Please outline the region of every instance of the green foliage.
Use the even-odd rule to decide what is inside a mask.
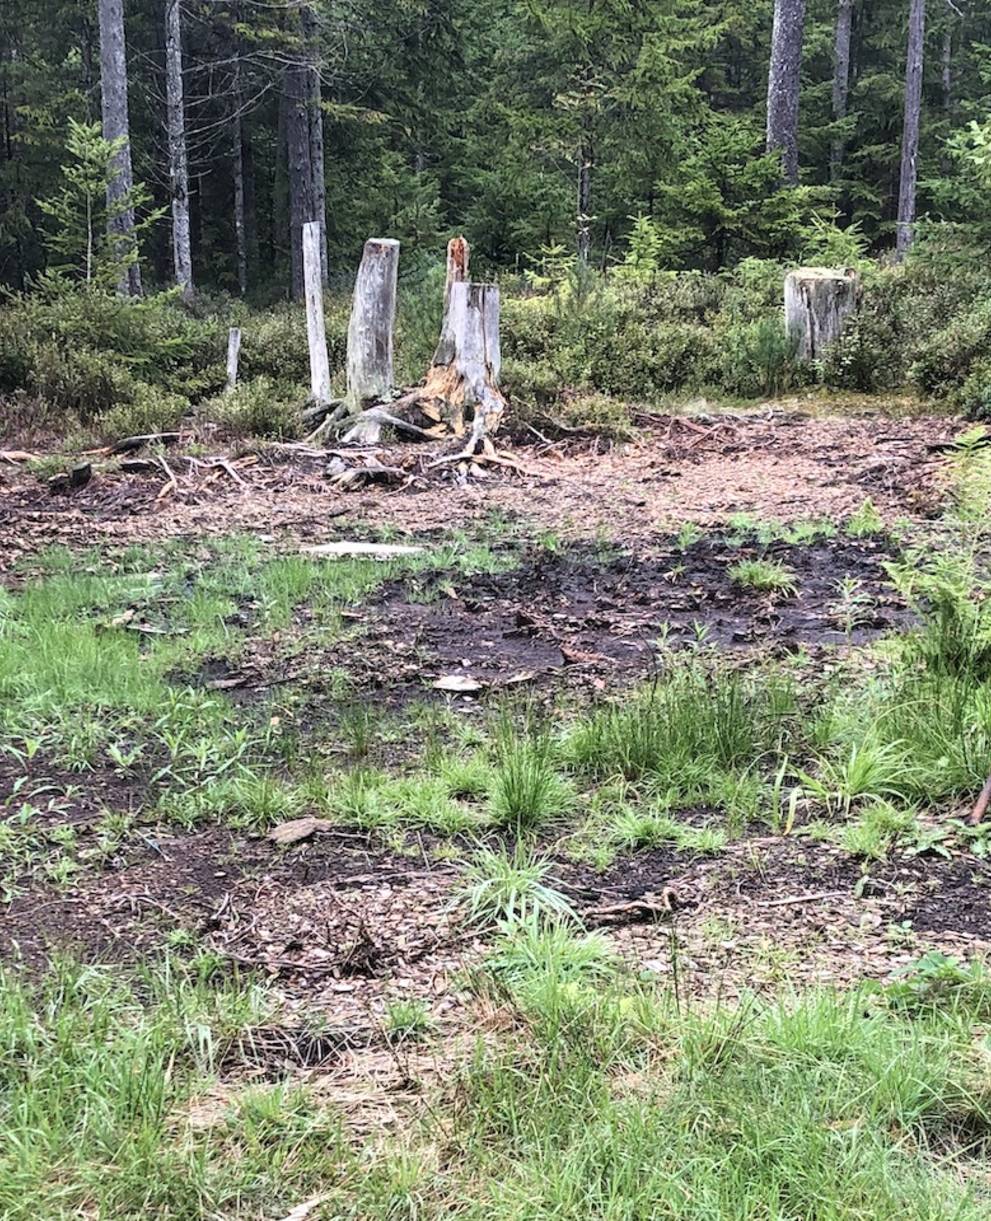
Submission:
[[[240,383],[232,390],[202,403],[197,410],[197,417],[219,424],[224,433],[233,437],[257,437],[288,440],[299,435],[301,423],[301,398],[298,388],[279,385],[266,375],[260,375],[249,381]]]
[[[984,582],[980,579],[975,558],[964,552],[950,550],[943,553],[911,552],[900,563],[888,566],[893,578],[923,622],[923,629],[909,637],[909,649],[934,673],[972,677],[979,682],[991,677],[991,610],[988,606]]]
[[[0,360],[0,393],[24,388],[41,402],[41,411],[53,411],[61,417],[63,430],[83,424],[114,440],[130,433],[156,431],[174,426],[189,407],[191,399],[220,388],[224,380],[221,329],[214,320],[196,320],[183,310],[172,293],[135,299],[86,283],[74,285],[58,278],[47,278],[35,293],[12,298],[0,312],[0,339],[10,339]]]
[[[629,986],[585,986],[580,973],[565,977],[552,959],[545,968],[519,974],[513,986],[528,1027],[514,1045],[479,1055],[465,1075],[463,1125],[448,1163],[464,1166],[455,1192],[470,1182],[479,1204],[471,1215],[495,1220],[552,1215],[568,1221],[593,1215],[719,1218],[756,1216],[929,1218],[974,1221],[986,1211],[980,1188],[967,1186],[951,1164],[932,1157],[933,1146],[979,1155],[990,1129],[991,1107],[970,1047],[970,1025],[983,1011],[981,984],[952,984],[911,1017],[870,987],[765,1004],[752,998],[740,1005],[678,1011],[667,997]],[[486,1167],[478,1182],[478,1157]]]
[[[241,351],[239,376],[246,381],[264,375],[280,386],[308,388],[310,377],[305,314],[301,308],[285,305],[260,313],[253,313],[243,327],[244,334]],[[343,298],[334,298],[325,310],[325,326],[331,375],[343,383],[342,375],[346,365],[347,328],[350,304]]]
[[[465,920],[472,925],[511,925],[551,919],[566,920],[575,918],[574,909],[566,897],[547,882],[554,863],[549,859],[535,854],[531,847],[521,841],[510,851],[482,848],[475,852],[465,869],[456,894],[456,902],[463,911]]]
[[[518,732],[508,718],[504,718],[499,728],[497,763],[491,795],[492,817],[498,825],[513,827],[521,830],[540,827],[563,813],[573,803],[574,795],[569,785],[555,770],[553,744],[546,728],[532,724],[525,726],[523,732]]]
[[[985,357],[991,344],[991,297],[975,302],[971,308],[960,311],[941,328],[936,330],[924,341],[916,355],[909,372],[912,380],[922,392],[937,397],[952,397],[960,393],[976,361]]]
[[[390,1042],[395,1043],[415,1042],[423,1039],[429,1034],[434,1024],[429,1009],[423,1001],[409,998],[391,1000],[387,1003],[385,1017],[385,1030]]]
[[[802,381],[796,357],[797,343],[785,331],[782,317],[778,315],[730,327],[721,336],[723,348],[723,365],[720,383],[729,393],[747,397],[781,395]]]
[[[608,704],[577,724],[567,733],[562,752],[577,770],[605,779],[615,776],[650,781],[658,791],[667,793],[669,802],[688,805],[726,792],[727,777],[745,771],[766,755],[780,751],[788,735],[788,715],[794,708],[794,692],[789,681],[775,674],[743,674],[691,659],[671,665],[661,681],[620,703]]]
[[[65,138],[65,151],[71,159],[62,169],[62,185],[60,191],[49,199],[39,201],[39,206],[48,223],[45,239],[51,258],[47,274],[50,281],[63,275],[108,292],[115,291],[130,267],[138,261],[140,237],[163,216],[162,210],[138,218],[131,238],[123,239],[107,230],[126,215],[138,213],[149,203],[150,195],[138,185],[112,202],[107,199],[107,188],[116,176],[116,160],[128,144],[125,136],[111,142],[102,138],[98,124],[81,123],[70,117]]]
[[[790,596],[796,592],[796,582],[794,573],[782,563],[765,559],[744,559],[730,566],[727,570],[730,579],[740,586],[758,591]]]

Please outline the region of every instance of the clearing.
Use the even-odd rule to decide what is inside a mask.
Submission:
[[[990,823],[967,821],[991,763],[991,648],[983,590],[989,452],[946,417],[808,414],[795,403],[700,417],[656,416],[633,443],[535,441],[482,481],[427,467],[422,445],[379,448],[382,463],[406,472],[398,484],[335,491],[314,454],[274,445],[208,470],[171,453],[137,473],[107,460],[84,487],[56,495],[20,464],[0,466],[0,883],[5,1127],[19,1138],[0,1158],[2,1215],[214,1217],[982,1217],[991,1207],[987,1173],[991,918]],[[305,547],[344,539],[418,545],[423,552],[387,560],[318,558]]]

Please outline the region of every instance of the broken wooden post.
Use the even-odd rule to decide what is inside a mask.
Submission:
[[[387,399],[393,391],[393,342],[396,302],[396,290],[400,243],[393,239],[372,238],[366,242],[356,280],[348,332],[347,361],[347,406],[352,411],[359,411],[370,404]]]
[[[465,407],[473,411],[471,438],[464,452],[474,452],[482,438],[497,428],[506,404],[499,386],[501,359],[499,328],[500,298],[498,285],[456,281],[449,285],[449,300],[444,330],[421,394],[421,411],[428,417],[446,422],[458,437],[465,432]]]
[[[229,330],[227,356],[227,390],[231,391],[235,388],[237,381],[241,332],[240,328],[232,327]]]
[[[433,359],[433,364],[446,364],[450,359],[454,341],[450,321],[450,307],[451,289],[454,284],[466,282],[468,278],[470,248],[465,238],[462,236],[451,239],[448,244],[442,321],[438,343]]]
[[[312,220],[303,225],[303,251],[304,285],[311,378],[311,398],[315,404],[327,404],[331,396],[329,363],[326,339],[323,307],[320,223]]]
[[[801,268],[786,274],[784,285],[785,326],[788,334],[797,343],[797,354],[800,360],[814,360],[821,356],[830,343],[839,336],[845,319],[856,307],[859,290],[859,278],[856,271],[851,269]]]

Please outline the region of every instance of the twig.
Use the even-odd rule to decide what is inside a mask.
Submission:
[[[969,818],[970,825],[978,825],[981,821],[991,801],[991,775],[989,775],[980,793]]]
[[[808,903],[846,897],[847,892],[833,891],[835,892],[809,893],[773,900],[759,902],[757,906],[768,908]]]
[[[157,462],[166,474],[168,482],[162,486],[155,498],[157,500],[161,499],[178,488],[178,482],[176,477],[169,465],[163,456],[159,455],[156,459]]]

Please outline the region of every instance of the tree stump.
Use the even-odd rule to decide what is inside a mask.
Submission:
[[[448,285],[449,295],[441,338],[423,388],[419,393],[420,409],[427,418],[446,423],[459,438],[465,434],[465,408],[473,412],[471,437],[464,453],[473,453],[483,438],[497,429],[505,407],[505,400],[499,388],[501,361],[499,330],[500,298],[498,285],[455,280]]]
[[[802,268],[786,274],[784,285],[785,324],[787,332],[797,343],[797,354],[800,360],[816,360],[840,334],[845,319],[856,307],[859,294],[859,277],[853,269]]]
[[[236,388],[238,374],[240,346],[241,344],[241,329],[236,327],[229,328],[226,374],[226,387],[228,391],[232,391]]]
[[[356,280],[348,332],[346,405],[350,412],[359,411],[371,404],[387,399],[393,389],[393,352],[397,278],[400,243],[396,240],[372,238],[366,242]]]
[[[468,281],[469,245],[461,236],[448,244],[443,317],[438,345],[423,385],[398,395],[392,387],[392,342],[399,243],[375,238],[367,243],[356,283],[348,340],[348,397],[333,409],[310,439],[317,440],[332,426],[347,427],[342,443],[376,444],[385,425],[430,440],[449,433],[468,440],[458,452],[441,460],[474,455],[500,423],[506,402],[500,390],[499,290],[496,285]]]

